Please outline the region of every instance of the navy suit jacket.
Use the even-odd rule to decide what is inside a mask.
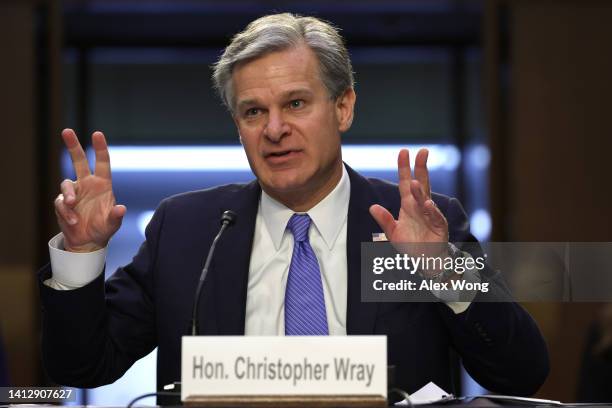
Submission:
[[[200,331],[208,335],[244,335],[248,274],[256,215],[261,192],[259,184],[255,181],[245,185],[229,185],[170,197],[162,202],[146,230],[146,240],[130,264],[118,270],[104,283],[103,275],[84,287],[69,291],[56,291],[41,283],[52,274],[48,264],[40,273],[43,314],[43,360],[49,375],[57,383],[80,387],[94,387],[115,381],[138,359],[158,347],[158,387],[180,379],[180,354],[181,336],[187,334],[195,288],[208,250],[219,227],[221,213],[229,208],[238,214],[237,222],[220,240],[203,291],[200,313]],[[347,227],[347,263],[348,267],[346,328],[348,334],[387,334],[389,364],[395,366],[396,385],[411,393],[431,380],[443,388],[451,389],[449,349],[456,349],[469,373],[484,387],[505,394],[529,395],[537,390],[548,374],[548,358],[546,346],[536,325],[528,314],[516,303],[472,303],[466,311],[457,315],[443,303],[365,303],[360,300],[360,242],[371,242],[372,233],[382,231],[367,211],[372,204],[381,204],[397,216],[400,204],[398,185],[375,179],[366,179],[348,167],[351,187]],[[447,218],[451,242],[474,241],[464,211],[456,199],[434,194],[433,199]]]

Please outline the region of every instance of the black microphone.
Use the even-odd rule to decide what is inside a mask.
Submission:
[[[223,211],[221,218],[221,227],[218,233],[214,239],[210,248],[202,271],[200,277],[196,291],[193,305],[191,327],[191,335],[199,335],[198,318],[198,312],[201,295],[201,293],[205,279],[207,275],[210,263],[212,259],[217,242],[223,233],[227,228],[235,223],[237,217],[236,213],[230,210]]]

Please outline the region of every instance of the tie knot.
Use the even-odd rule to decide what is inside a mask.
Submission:
[[[311,218],[306,214],[294,214],[290,219],[287,225],[287,227],[292,233],[296,242],[302,242],[308,240],[308,233],[311,222]]]

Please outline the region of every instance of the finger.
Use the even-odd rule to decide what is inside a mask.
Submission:
[[[414,178],[420,182],[423,189],[424,194],[430,199],[430,190],[429,173],[427,167],[427,162],[429,153],[428,149],[420,149],[415,159]]]
[[[65,145],[70,155],[77,178],[78,179],[85,177],[90,174],[89,164],[84,151],[75,133],[72,129],[64,129],[62,132],[62,137]]]
[[[122,205],[115,205],[111,210],[109,213],[108,218],[109,223],[115,228],[117,228],[117,229],[121,226],[122,220],[127,211],[127,210],[126,206]]]
[[[103,132],[97,131],[92,134],[92,144],[94,148],[96,160],[94,174],[107,179],[111,179],[110,157],[107,144]]]
[[[78,224],[78,217],[76,213],[64,203],[64,196],[60,193],[54,202],[56,214],[58,218],[58,220],[72,226]]]
[[[404,198],[410,194],[409,184],[412,177],[410,165],[409,151],[406,149],[401,149],[398,155],[398,170],[399,188],[401,197]]]
[[[369,209],[370,214],[375,220],[381,228],[385,234],[388,240],[390,240],[396,227],[396,222],[392,214],[385,208],[381,206],[376,204],[377,205],[372,205]]]
[[[447,225],[446,219],[442,213],[436,205],[433,200],[430,199],[425,202],[424,209],[424,214],[430,223],[431,226],[437,229],[445,229]]]
[[[422,208],[425,206],[425,202],[429,199],[429,197],[425,195],[423,187],[421,183],[417,180],[412,180],[410,183],[410,191],[418,205]]]
[[[76,195],[74,183],[72,180],[66,179],[61,183],[60,187],[64,200],[64,202],[67,206],[72,207],[76,204]]]
[[[398,155],[398,174],[400,183],[403,181],[410,181],[412,177],[411,172],[409,155],[409,151],[406,149],[401,149]]]

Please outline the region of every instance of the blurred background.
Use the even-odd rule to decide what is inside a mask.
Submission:
[[[252,178],[231,119],[212,90],[209,69],[233,34],[257,17],[274,12],[289,11],[321,17],[340,26],[352,57],[358,97],[354,125],[344,137],[345,162],[366,174],[396,180],[396,152],[402,147],[429,146],[433,190],[459,197],[467,210],[475,236],[484,241],[612,241],[611,193],[608,163],[612,141],[612,23],[612,2],[600,0],[504,0],[288,1],[136,0],[108,1],[3,0],[0,4],[0,144],[5,193],[0,219],[4,232],[0,237],[0,383],[23,386],[49,384],[39,358],[40,316],[35,271],[48,261],[47,240],[58,232],[52,205],[62,179],[73,175],[59,136],[62,127],[73,127],[86,147],[93,130],[103,130],[110,143],[116,199],[129,208],[122,228],[111,243],[106,275],[129,261],[143,238],[142,231],[160,200],[169,194]],[[525,305],[541,326],[551,353],[552,374],[536,396],[564,401],[593,400],[599,381],[604,385],[612,378],[611,341],[600,341],[601,333],[612,334],[612,315],[602,303],[534,303]],[[155,351],[112,386],[80,393],[80,403],[118,405],[155,388]],[[463,375],[462,394],[480,393],[478,385]]]

